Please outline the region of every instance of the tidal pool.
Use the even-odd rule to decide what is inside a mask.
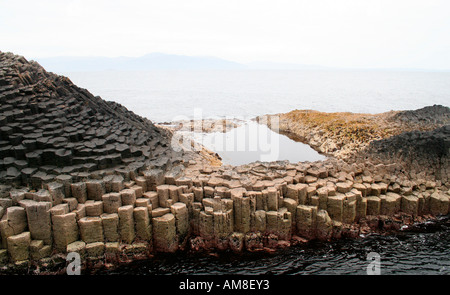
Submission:
[[[222,159],[223,164],[228,165],[242,165],[257,161],[266,162],[287,160],[293,163],[307,161],[311,162],[325,160],[326,156],[320,154],[308,145],[300,142],[297,142],[284,135],[275,132],[271,130],[265,125],[259,124],[253,121],[247,121],[241,126],[224,133],[220,132],[206,133],[191,133],[191,135],[196,142],[200,143],[210,150],[216,152]]]

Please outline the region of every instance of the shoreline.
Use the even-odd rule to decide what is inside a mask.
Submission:
[[[334,243],[344,240],[349,243],[360,240],[363,241],[374,236],[396,236],[403,233],[414,233],[418,231],[422,233],[429,232],[425,230],[420,230],[421,226],[438,223],[448,220],[448,214],[447,216],[420,218],[410,223],[402,225],[400,228],[386,227],[382,229],[378,226],[374,226],[373,230],[366,234],[360,233],[356,237],[344,235],[339,238],[326,241],[322,241],[315,239],[309,240],[296,236],[290,239],[288,247],[286,243],[280,243],[275,247],[271,248],[267,247],[248,249],[245,246],[242,251],[234,251],[231,249],[197,249],[187,248],[178,250],[177,255],[193,256],[198,257],[212,257],[219,258],[222,256],[235,255],[232,257],[251,257],[251,255],[263,255],[263,257],[282,254],[289,247],[310,247],[316,243]],[[130,245],[122,245],[121,254],[107,253],[102,257],[93,257],[85,258],[81,264],[81,274],[84,275],[114,274],[122,268],[131,266],[142,263],[151,263],[155,260],[166,257],[170,257],[171,253],[154,253],[142,250],[134,252]],[[5,275],[15,275],[19,274],[34,275],[66,275],[67,263],[64,255],[57,254],[42,261],[32,261],[27,264],[10,265],[9,267],[2,266],[0,269],[0,274]],[[389,219],[380,219],[380,221],[386,222]]]
[[[221,165],[214,153],[205,149],[195,152],[175,151],[171,145],[173,131],[156,126],[148,119],[137,116],[119,104],[107,102],[72,84],[67,78],[48,73],[36,63],[29,63],[23,57],[0,53],[0,100],[2,104],[1,153],[1,179],[4,184],[0,186],[0,267],[27,267],[33,260],[51,264],[52,259],[63,259],[67,253],[77,252],[85,259],[97,261],[99,257],[119,258],[124,260],[137,259],[156,253],[175,253],[188,247],[192,250],[213,249],[235,251],[270,251],[314,239],[326,241],[343,237],[358,237],[359,233],[371,232],[381,228],[396,229],[417,219],[448,215],[450,204],[448,151],[445,151],[447,128],[430,130],[441,123],[418,123],[428,128],[417,133],[401,133],[378,141],[378,153],[401,146],[427,148],[430,142],[439,146],[424,153],[422,149],[410,150],[420,154],[427,165],[417,162],[423,171],[417,173],[400,158],[371,158],[362,153],[357,157],[343,157],[357,145],[341,148],[344,152],[324,161],[291,163],[287,161],[257,162],[239,166]],[[328,124],[326,118],[335,114],[318,114],[321,124],[313,130],[317,136],[306,137],[311,146],[326,137],[319,130]],[[363,133],[361,146],[371,146],[367,140],[379,135],[378,130]],[[421,110],[411,112],[395,112],[390,115],[403,114],[405,120],[414,120]],[[290,131],[300,135],[311,134],[305,125]],[[424,117],[438,118],[425,109]],[[331,140],[341,137],[338,131]],[[219,126],[232,126],[220,121]],[[343,139],[352,138],[350,131]],[[447,113],[442,111],[444,121]]]
[[[242,120],[237,118],[227,119],[229,118],[221,119],[213,119],[187,120],[159,123],[155,125],[162,128],[170,129],[172,132],[181,131],[189,131],[199,133],[211,133],[216,132],[225,133],[233,129],[241,126],[246,123],[246,120]]]
[[[450,181],[450,121],[450,108],[439,105],[435,105],[416,110],[402,111],[393,111],[376,114],[344,113],[325,113],[308,110],[296,110],[282,114],[259,116],[256,121],[267,126],[274,131],[306,144],[321,154],[343,160],[351,164],[369,161],[376,165],[397,165],[402,170],[406,171],[410,180],[425,179],[441,180],[443,184]]]
[[[340,159],[346,159],[366,148],[371,142],[399,135],[406,132],[417,131],[430,131],[446,125],[450,124],[450,111],[448,107],[437,105],[411,111],[392,111],[374,114],[354,113],[347,112],[329,113],[312,110],[296,110],[286,113],[259,116],[255,119],[275,131],[284,134],[309,145],[319,152],[330,155]]]
[[[233,183],[233,171],[255,176],[262,173],[266,167],[260,164],[232,167],[231,176],[224,167],[203,168],[201,175],[191,178],[184,176],[173,178],[165,177],[164,184],[157,185],[156,191],[142,192],[142,188],[134,187],[118,193],[139,193],[139,197],[135,198],[135,206],[118,207],[119,215],[102,213],[98,218],[95,213],[85,214],[99,205],[105,206],[107,199],[100,201],[88,201],[78,205],[74,213],[65,213],[68,206],[56,205],[49,214],[58,214],[62,217],[74,216],[81,231],[85,224],[103,221],[103,233],[108,235],[115,234],[124,238],[131,233],[151,237],[148,241],[128,238],[129,243],[94,241],[97,232],[90,233],[91,237],[81,232],[82,239],[66,245],[68,249],[53,257],[20,261],[9,264],[8,268],[23,268],[33,261],[40,261],[44,267],[56,259],[61,261],[65,253],[76,251],[82,254],[83,261],[94,261],[101,264],[102,259],[106,257],[106,264],[110,267],[117,263],[139,259],[146,259],[157,252],[175,253],[179,251],[222,251],[229,250],[233,252],[252,251],[270,252],[310,240],[329,241],[344,238],[357,238],[362,234],[400,230],[402,226],[434,219],[437,215],[448,215],[450,195],[437,189],[438,183],[411,183],[412,187],[398,186],[386,186],[357,170],[356,179],[360,181],[348,186],[347,181],[351,174],[334,171],[330,164],[326,173],[314,164],[293,166],[284,173],[283,182],[276,182],[269,180],[258,180],[248,183],[245,188],[236,187],[237,183]],[[134,213],[135,225],[124,232],[118,227],[104,224],[110,218],[120,219],[124,210]],[[50,254],[49,248],[41,244],[28,249],[31,256]],[[264,175],[279,171],[283,164],[271,163]],[[18,202],[21,207],[35,206],[36,202],[26,199]],[[151,216],[140,219],[138,212],[149,212]],[[219,170],[224,175],[229,175],[225,179],[216,177]],[[185,173],[197,173],[197,169],[186,169]],[[334,184],[322,181],[336,179]],[[325,185],[313,188],[317,182]],[[152,206],[151,202],[159,202],[159,206]],[[2,257],[4,262],[6,251],[2,250]],[[161,226],[170,230],[159,231]],[[279,206],[277,210],[268,206]],[[197,186],[200,181],[205,185]],[[114,192],[106,195],[112,197]]]

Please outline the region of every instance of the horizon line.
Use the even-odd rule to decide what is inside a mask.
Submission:
[[[313,67],[318,69],[302,69],[304,70],[318,70],[319,68],[325,70],[363,70],[378,71],[382,70],[393,71],[438,72],[450,72],[450,68],[448,69],[425,68],[419,67],[390,67],[358,66],[329,66],[318,64],[311,64],[292,62],[281,62],[266,60],[261,60],[242,62],[211,55],[191,55],[175,54],[159,52],[152,52],[137,56],[127,56],[123,55],[117,56],[84,55],[58,55],[43,57],[35,57],[25,58],[39,62],[39,59],[68,58],[95,58],[116,59],[123,58],[136,59],[143,58],[150,55],[160,55],[193,58],[212,58],[248,67],[254,64],[273,64],[275,68],[261,66],[261,68],[253,68],[241,69],[245,70],[302,70],[300,69],[276,69],[276,66],[296,67]]]

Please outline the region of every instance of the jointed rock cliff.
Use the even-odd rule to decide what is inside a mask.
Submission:
[[[119,104],[106,101],[73,84],[68,78],[47,72],[37,62],[29,62],[23,57],[0,52],[0,182],[16,186],[27,185],[37,188],[56,179],[60,175],[69,175],[73,178],[87,178],[92,171],[109,169],[125,176],[154,167],[164,170],[181,161],[182,155],[174,153],[170,146],[170,135],[165,131],[154,126],[152,122],[135,114]]]
[[[107,102],[72,84],[68,79],[47,72],[37,64],[11,54],[0,53],[0,180],[7,185],[0,185],[0,271],[4,266],[45,269],[57,261],[65,268],[67,253],[75,252],[81,255],[84,266],[94,263],[106,265],[138,258],[147,258],[156,252],[175,252],[181,249],[203,250],[268,251],[313,239],[326,240],[357,236],[374,231],[398,230],[402,225],[449,213],[450,193],[447,182],[425,178],[412,179],[403,166],[388,161],[379,163],[366,160],[350,163],[335,159],[312,163],[277,162],[215,167],[203,166],[197,154],[174,152],[169,144],[170,134],[117,104]],[[449,134],[446,127],[436,133],[405,134],[389,138],[385,148],[382,140],[377,148],[380,155],[405,139],[433,157],[437,153],[447,153],[439,134]],[[436,142],[436,146],[427,152],[428,142]]]

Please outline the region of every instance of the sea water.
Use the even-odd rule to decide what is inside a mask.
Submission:
[[[292,162],[321,160],[325,158],[307,145],[292,141],[288,137],[268,132],[264,126],[249,122],[253,118],[260,115],[287,112],[296,109],[311,109],[327,112],[346,112],[377,113],[392,110],[402,110],[415,109],[434,104],[450,105],[450,72],[363,71],[347,70],[206,70],[163,71],[113,71],[64,73],[76,84],[105,99],[120,103],[132,111],[157,123],[181,120],[213,118],[239,119],[248,123],[227,133],[199,134],[195,137],[207,147],[221,156],[224,164],[240,165],[256,161],[267,161],[288,160]],[[268,135],[271,141],[267,141],[261,134]],[[246,150],[241,148],[247,142]]]
[[[256,70],[174,71],[149,71],[145,72],[123,71],[83,72],[59,73],[66,75],[77,85],[106,100],[111,100],[122,104],[130,110],[155,122],[173,121],[177,117],[193,118],[196,109],[201,109],[203,118],[226,117],[236,117],[246,119],[261,115],[288,112],[295,109],[311,109],[327,112],[349,112],[376,113],[394,110],[409,110],[435,104],[450,105],[450,72],[365,71],[339,70],[274,70],[270,71]]]

